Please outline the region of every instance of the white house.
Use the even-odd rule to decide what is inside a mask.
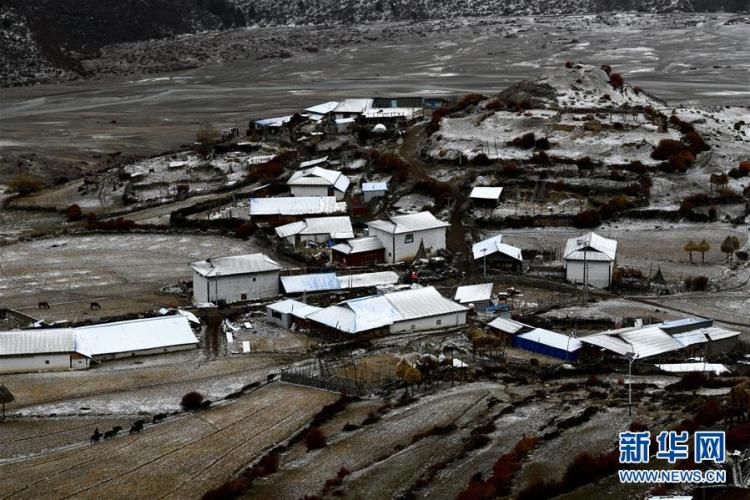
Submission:
[[[309,107],[305,109],[305,115],[312,120],[317,122],[321,120],[325,117],[330,113],[334,111],[339,104],[339,102],[335,101],[330,101]]]
[[[298,171],[293,174],[287,183],[291,190],[292,195],[300,197],[321,196],[335,196],[338,201],[341,201],[345,196],[350,184],[349,178],[340,172],[319,167],[314,167],[307,169]]]
[[[76,351],[92,359],[108,359],[165,353],[193,349],[198,346],[198,340],[191,329],[188,318],[178,314],[173,315],[99,324],[75,328],[76,344]]]
[[[378,220],[367,223],[370,236],[376,236],[382,243],[385,248],[385,260],[390,263],[397,262],[417,257],[421,247],[427,255],[446,248],[446,236],[448,223],[440,221],[428,211],[413,214],[394,216],[387,221],[383,220]]]
[[[472,201],[493,206],[496,206],[500,201],[504,187],[488,187],[478,186],[473,188],[469,196]]]
[[[387,195],[388,189],[388,182],[362,182],[362,189],[364,202],[368,202],[376,198],[381,198]]]
[[[354,299],[330,306],[307,316],[307,319],[323,327],[340,333],[357,334],[366,332],[375,333],[400,333],[418,331],[440,330],[465,325],[468,309],[444,297],[434,287],[425,287]]]
[[[563,252],[563,259],[566,272],[566,279],[573,283],[582,283],[586,282],[591,286],[599,288],[606,288],[611,285],[616,259],[617,241],[604,238],[591,232],[581,236],[568,239]]]
[[[321,310],[321,308],[291,299],[287,299],[266,306],[267,314],[267,320],[271,323],[275,324],[284,328],[290,328],[295,322],[305,320],[308,315]]]
[[[324,243],[330,240],[340,240],[354,238],[354,234],[350,217],[346,216],[336,216],[334,217],[327,217],[311,218],[279,226],[275,230],[278,237],[285,240],[292,245],[297,246],[306,242],[311,241],[317,243]]]
[[[68,328],[55,328],[57,329],[33,330],[23,330],[0,332],[0,373],[12,373],[82,369],[88,368],[89,362],[88,358],[76,352],[75,330]]]
[[[340,120],[353,119],[364,114],[367,110],[371,108],[374,100],[370,98],[354,98],[350,99],[346,99],[338,104],[333,111],[336,121]]]
[[[277,296],[279,292],[279,272],[283,267],[264,254],[254,254],[213,258],[189,264],[193,271],[193,298],[196,303],[200,303],[224,301],[228,303]]]
[[[508,265],[515,270],[520,270],[523,262],[522,251],[520,248],[503,243],[503,235],[497,235],[483,240],[472,245],[472,253],[473,259],[477,265],[485,266],[485,260],[487,265],[491,265],[495,263],[502,265]]]
[[[473,303],[475,310],[482,311],[486,309],[492,302],[492,297],[493,283],[486,283],[482,284],[468,285],[458,287],[453,299],[462,305],[468,306]]]
[[[323,215],[330,215],[343,213],[347,213],[347,202],[338,202],[335,196],[310,196],[308,197],[281,197],[259,198],[250,198],[248,214],[252,218],[271,218],[282,216]]]

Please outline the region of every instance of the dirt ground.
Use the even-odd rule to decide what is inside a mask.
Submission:
[[[72,495],[78,498],[199,498],[207,490],[221,484],[263,452],[266,448],[287,438],[301,427],[324,405],[336,401],[336,394],[304,387],[274,383],[230,403],[213,409],[168,419],[162,424],[148,425],[142,433],[121,437],[95,445],[84,443],[40,456],[0,465],[0,494],[5,498],[60,498]]]
[[[2,273],[0,277],[0,301],[4,306],[20,310],[40,319],[78,321],[152,310],[162,306],[183,305],[187,302],[174,295],[159,295],[159,290],[164,286],[191,279],[190,262],[218,256],[261,252],[266,251],[251,240],[247,242],[226,237],[214,236],[139,234],[68,236],[51,239],[39,239],[2,247]],[[52,309],[41,311],[37,310],[38,301],[48,301]],[[89,303],[95,301],[101,305],[101,311],[89,311]]]

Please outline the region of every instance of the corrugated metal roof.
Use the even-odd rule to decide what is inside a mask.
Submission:
[[[194,335],[187,319],[180,315],[172,315],[88,326],[75,328],[76,346],[76,351],[89,357],[100,355],[163,348],[182,345],[197,344],[198,340]]]
[[[332,250],[348,255],[373,251],[383,249],[384,247],[381,241],[376,237],[370,236],[356,239],[351,239],[343,243],[333,246]]]
[[[465,304],[475,302],[487,301],[491,299],[493,284],[491,283],[484,284],[480,284],[461,286],[457,288],[454,299],[460,303]]]
[[[372,107],[373,99],[369,98],[353,98],[351,99],[346,99],[338,104],[338,105],[335,109],[335,113],[362,113],[366,110]]]
[[[571,353],[581,349],[583,345],[577,338],[540,328],[536,328],[528,332],[520,334],[517,337]]]
[[[478,186],[473,188],[469,198],[478,199],[499,200],[503,191],[503,187],[484,187]]]
[[[506,319],[498,317],[487,325],[496,329],[510,334],[514,334],[523,329],[528,327],[524,324],[510,319]]]
[[[458,312],[469,310],[444,297],[433,287],[420,288],[390,293],[383,295],[401,315],[404,320],[414,319]]]
[[[12,356],[42,354],[65,353],[71,353],[75,351],[75,334],[73,329],[67,328],[57,328],[59,329],[31,330],[23,330],[0,332],[0,356]]]
[[[475,260],[497,253],[500,253],[518,261],[522,261],[522,253],[521,249],[507,244],[502,243],[502,235],[498,235],[474,244],[472,246],[472,253]]]
[[[451,224],[438,220],[431,212],[425,211],[420,213],[394,216],[390,217],[390,221],[377,220],[366,223],[368,226],[394,234],[398,234],[410,232],[426,230],[444,227],[447,227]]]
[[[251,198],[249,202],[249,213],[252,216],[271,215],[304,215],[345,213],[348,205],[344,202],[338,202],[334,196],[329,197],[288,197],[266,198]]]
[[[259,253],[255,254],[211,258],[204,261],[194,262],[190,264],[191,268],[204,277],[227,276],[231,275],[246,274],[276,271],[282,269],[282,266],[264,254]]]
[[[257,120],[255,122],[256,126],[261,127],[280,127],[291,120],[292,116],[288,115],[289,116],[275,117]]]
[[[699,330],[703,333],[711,339],[709,340],[715,341],[733,337],[738,337],[741,333],[738,331],[734,331],[725,329],[718,327],[710,327]]]
[[[355,274],[343,276],[338,276],[339,283],[341,289],[348,289],[380,286],[394,284],[398,283],[398,274],[392,271],[385,271],[381,272]]]
[[[621,356],[623,356],[628,353],[633,352],[632,346],[617,336],[603,333],[580,338],[581,342],[605,349],[613,352]]]
[[[388,191],[388,182],[366,182],[362,184],[362,192],[384,191]]]
[[[315,273],[313,274],[308,274],[292,276],[282,276],[280,279],[286,293],[294,293],[317,292],[340,289],[339,281],[334,273]]]
[[[305,108],[305,111],[321,115],[324,115],[334,110],[339,105],[339,101],[331,101]]]
[[[291,299],[287,299],[276,303],[268,305],[267,308],[284,314],[290,314],[299,318],[305,318],[310,314],[322,310],[322,308],[307,304]]]
[[[684,331],[692,329],[690,327],[696,328],[703,327],[709,327],[713,325],[713,320],[702,318],[694,318],[684,318],[676,320],[672,320],[664,321],[661,325],[662,329],[668,332],[671,330],[680,330]]]
[[[408,107],[396,107],[392,108],[370,108],[365,110],[363,114],[367,118],[391,118],[402,117],[407,119],[411,119],[415,117],[420,116],[423,114],[422,108]]]
[[[714,363],[695,362],[691,363],[683,363],[661,364],[654,365],[660,369],[672,373],[708,372],[712,372],[718,375],[725,373],[730,373],[730,370],[724,364]]]
[[[331,238],[336,239],[354,238],[354,234],[350,218],[347,216],[309,218],[302,222],[295,222],[277,227],[275,230],[277,235],[282,238],[298,234],[303,235],[327,235]]]
[[[328,161],[329,156],[326,156],[321,158],[304,161],[300,163],[299,167],[303,169],[323,164]]]
[[[699,331],[690,331],[688,332],[674,334],[673,338],[679,342],[682,346],[686,346],[703,343],[707,342],[708,340],[704,334]]]
[[[636,330],[619,334],[622,339],[631,345],[634,353],[641,359],[681,349],[683,346],[676,340],[656,326],[651,326]]]
[[[287,183],[289,186],[302,185],[323,185],[332,186],[340,192],[346,192],[350,184],[349,178],[340,172],[319,167],[312,168],[298,171],[293,174]]]
[[[346,307],[355,313],[355,327],[361,331],[392,324],[403,319],[396,307],[388,300],[386,296],[374,296],[350,300],[345,303]]]
[[[617,245],[617,241],[604,238],[592,232],[590,232],[581,236],[568,239],[563,254],[563,259],[574,260],[589,260],[594,261],[599,260],[614,261],[616,257]]]

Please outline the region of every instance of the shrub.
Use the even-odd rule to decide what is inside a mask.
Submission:
[[[27,175],[16,175],[8,180],[6,184],[11,192],[14,192],[22,196],[25,196],[36,192],[44,188],[44,182],[38,177]]]
[[[394,154],[389,153],[383,154],[376,153],[373,155],[374,163],[374,171],[378,173],[390,174],[396,182],[403,182],[408,179],[410,172],[410,167],[408,163],[400,157]]]
[[[308,451],[323,448],[327,445],[326,438],[324,434],[321,429],[316,427],[312,427],[306,431],[304,437],[304,441]]]
[[[581,212],[577,214],[573,217],[572,222],[573,226],[580,229],[588,228],[592,228],[596,227],[601,224],[601,215],[599,211],[594,209],[589,209]]]
[[[624,170],[638,174],[645,174],[648,172],[648,168],[639,161],[631,161],[629,164],[622,167]]]
[[[688,144],[691,153],[696,156],[702,151],[708,150],[710,149],[700,134],[694,131],[690,131],[685,134],[685,139]]]
[[[567,61],[566,60],[565,67],[569,69],[573,68],[573,62],[571,61]]]
[[[535,140],[535,135],[532,131],[521,136],[515,138],[510,141],[509,145],[523,149],[530,149],[534,147],[536,139]]]
[[[521,174],[521,170],[519,166],[515,163],[511,163],[504,166],[502,170],[502,175],[509,177],[515,177]]]
[[[614,89],[621,89],[624,85],[624,78],[618,73],[613,73],[610,73],[609,78],[610,83]]]
[[[487,155],[483,153],[480,153],[474,157],[471,162],[473,165],[482,166],[487,166],[491,164],[491,161]]]
[[[750,175],[750,161],[741,161],[739,164],[738,168],[742,174],[746,176]]]
[[[485,97],[480,94],[467,94],[454,104],[445,104],[439,108],[433,111],[430,122],[427,126],[426,129],[427,134],[430,135],[440,129],[441,119],[455,112],[461,111],[472,105],[475,105],[482,101]]]
[[[696,389],[703,386],[707,383],[708,379],[705,373],[701,372],[691,372],[683,375],[678,383],[679,386],[686,389]]]
[[[69,221],[78,221],[83,218],[83,214],[81,209],[79,205],[74,204],[66,208],[65,213],[66,216]]]
[[[726,434],[726,443],[728,449],[739,450],[750,447],[750,423],[746,423],[741,425],[730,428]]]
[[[280,463],[280,455],[277,451],[272,451],[261,458],[261,459],[254,467],[258,477],[266,476],[274,473],[278,471]]]
[[[543,137],[535,141],[535,148],[538,149],[543,150],[547,150],[551,148],[551,144],[549,140],[545,137]]]
[[[608,75],[610,75],[612,70],[611,66],[607,64],[603,64],[602,66],[601,64],[601,69]]]
[[[268,182],[277,178],[283,174],[284,170],[282,163],[277,157],[262,164],[255,166],[249,174],[248,173],[247,179],[252,182]]]
[[[184,411],[188,411],[197,410],[201,408],[204,400],[204,395],[196,391],[192,391],[185,394],[182,398],[180,405]]]
[[[671,139],[662,139],[651,154],[651,158],[662,161],[667,160],[672,156],[686,149],[685,145],[679,141]]]
[[[633,421],[629,426],[629,431],[632,432],[641,432],[646,431],[648,430],[648,426],[638,421]]]
[[[690,291],[704,291],[708,289],[709,278],[705,276],[692,276],[685,279],[685,288]]]
[[[696,423],[702,426],[710,426],[720,421],[724,418],[725,414],[724,410],[716,399],[710,399],[704,403],[701,407],[699,407],[695,415],[694,419]]]
[[[686,134],[694,131],[694,127],[689,123],[685,122],[675,115],[671,115],[669,119],[669,123],[673,125],[679,129],[682,134]]]
[[[245,222],[240,224],[236,227],[235,232],[236,237],[246,240],[251,236],[252,236],[257,229],[257,224],[249,222]]]
[[[671,171],[675,171],[684,172],[688,169],[690,165],[695,159],[694,153],[687,150],[683,150],[671,156],[668,160],[668,164]]]
[[[576,164],[579,170],[591,170],[595,168],[596,166],[594,162],[587,156],[576,160]]]

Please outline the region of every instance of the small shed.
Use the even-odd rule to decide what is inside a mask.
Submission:
[[[503,187],[488,187],[479,186],[474,187],[469,197],[475,206],[491,208],[495,208],[500,203],[503,191]]]
[[[457,288],[454,299],[459,303],[465,306],[473,305],[476,311],[484,311],[492,304],[491,300],[493,285],[492,283],[484,283],[486,284],[481,284],[461,286]]]
[[[293,196],[335,196],[338,201],[341,201],[345,196],[350,184],[349,178],[340,172],[315,166],[295,172],[287,182]]]
[[[278,237],[286,241],[293,246],[298,246],[307,242],[322,243],[334,240],[340,240],[355,237],[349,216],[336,216],[330,217],[309,218],[302,221],[294,222],[277,227],[275,231]]]
[[[385,248],[380,240],[375,236],[366,237],[349,240],[332,247],[332,259],[334,263],[344,266],[368,266],[385,262]]]
[[[363,182],[362,185],[363,198],[366,203],[374,199],[385,197],[388,191],[388,183],[384,181],[379,182]]]
[[[530,331],[513,336],[513,347],[525,350],[547,356],[567,361],[576,361],[583,345],[579,340],[569,335],[565,335],[540,328],[536,328]]]
[[[195,262],[190,265],[193,271],[193,298],[195,303],[218,302],[222,301],[229,303],[276,296],[279,291],[278,279],[282,266],[267,256],[261,253],[244,255],[212,258],[203,261]]]
[[[472,253],[475,264],[478,268],[486,265],[490,267],[496,267],[509,268],[515,272],[521,271],[523,262],[522,253],[522,249],[503,243],[503,235],[497,235],[472,245]]]
[[[284,328],[290,328],[293,324],[305,321],[308,315],[321,310],[321,308],[303,303],[292,299],[287,299],[282,301],[266,306],[267,312],[267,318],[270,323],[276,324]]]
[[[590,232],[579,237],[570,238],[566,243],[563,253],[564,264],[566,271],[566,279],[570,282],[575,284],[584,282],[591,286],[599,288],[608,288],[611,284],[616,261],[617,241],[605,238],[594,233]]]
[[[285,294],[297,294],[322,292],[340,289],[340,284],[338,279],[334,273],[314,273],[289,276],[283,276],[280,278]]]

